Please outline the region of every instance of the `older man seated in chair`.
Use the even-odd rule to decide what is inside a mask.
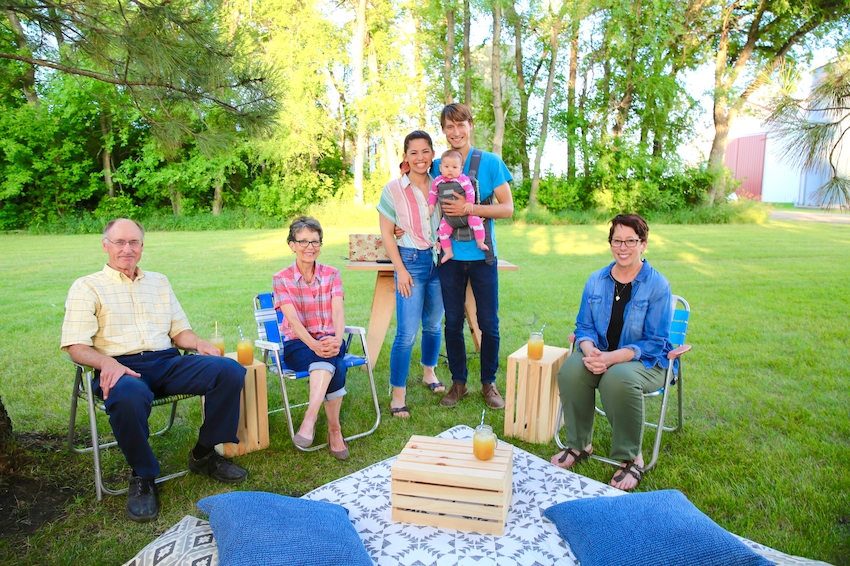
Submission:
[[[154,397],[181,394],[205,394],[205,418],[196,444],[189,454],[188,466],[191,471],[225,483],[237,483],[246,480],[247,471],[216,453],[213,447],[219,443],[238,442],[237,431],[240,408],[240,393],[244,383],[245,369],[232,359],[221,357],[218,348],[196,336],[167,279],[163,274],[143,271],[138,266],[144,246],[144,229],[139,223],[124,218],[107,223],[101,242],[109,260],[102,271],[77,279],[70,288],[62,331],[61,346],[76,363],[95,368],[93,390],[104,402],[115,437],[132,471],[126,508],[127,517],[138,522],[151,521],[158,516],[159,502],[155,480],[160,472],[160,466],[150,447],[148,419]],[[176,348],[195,350],[201,355],[182,356]]]

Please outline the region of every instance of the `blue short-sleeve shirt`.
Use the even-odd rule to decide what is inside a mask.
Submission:
[[[496,187],[512,181],[512,175],[501,158],[490,152],[482,151],[482,154],[477,177],[480,197],[482,201],[492,195]],[[452,246],[455,260],[466,261],[485,260],[485,253],[478,248],[475,241],[459,242],[453,239]],[[492,238],[494,256],[498,256],[493,220],[485,218],[483,222],[487,222]],[[471,147],[462,172],[468,175],[470,166],[473,148]],[[439,170],[440,159],[435,159],[432,168],[432,176],[440,175]]]

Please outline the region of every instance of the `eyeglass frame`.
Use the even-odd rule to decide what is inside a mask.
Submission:
[[[311,246],[314,249],[319,249],[323,244],[322,239],[318,240],[291,240],[295,243],[302,249],[306,249]]]
[[[123,240],[119,240],[113,241],[105,237],[104,239],[110,243],[122,249],[129,244],[132,249],[137,249],[142,247],[144,243],[143,240],[129,240],[127,241]]]
[[[636,239],[621,240],[619,239],[609,239],[609,246],[615,249],[624,247],[628,249],[633,249],[637,247],[639,243],[645,240],[638,238]],[[615,242],[620,242],[619,244],[615,244]],[[633,245],[629,245],[630,242]]]

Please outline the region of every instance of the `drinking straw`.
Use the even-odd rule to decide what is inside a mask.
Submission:
[[[542,335],[544,328],[545,330],[545,327],[547,323],[544,323],[543,327],[542,327],[540,332]]]
[[[244,339],[244,337],[243,333],[241,329],[241,325],[237,327],[240,335],[241,340],[242,339]]]
[[[218,323],[216,320],[215,325],[215,334],[217,335],[219,334],[218,329]]]
[[[486,409],[482,409],[482,411],[480,425],[482,425],[484,424],[485,410]]]

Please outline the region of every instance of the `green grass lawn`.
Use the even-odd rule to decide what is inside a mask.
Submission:
[[[850,440],[848,364],[850,261],[850,225],[772,222],[766,225],[652,226],[647,258],[692,305],[691,352],[685,356],[685,429],[665,436],[658,466],[646,476],[639,490],[678,489],[719,524],[734,532],[785,552],[840,564],[850,564]],[[194,504],[203,497],[233,489],[191,475],[164,484],[160,518],[140,526],[124,518],[122,496],[95,501],[90,457],[68,454],[63,445],[73,373],[58,351],[64,299],[73,279],[100,269],[105,261],[98,235],[50,236],[0,235],[0,356],[0,392],[18,432],[51,435],[21,474],[36,477],[40,470],[51,469],[50,481],[73,492],[65,514],[29,537],[0,539],[0,562],[22,564],[120,564],[186,514],[202,516]],[[238,325],[253,330],[252,296],[270,289],[271,275],[293,261],[282,231],[148,233],[142,267],[167,274],[197,333],[208,336],[217,320],[234,350]],[[524,343],[535,315],[546,326],[546,343],[563,346],[572,329],[582,287],[589,273],[610,262],[606,226],[499,226],[499,256],[520,266],[520,271],[500,274],[501,361]],[[411,434],[436,434],[456,424],[476,425],[484,405],[473,377],[472,394],[455,409],[447,409],[411,375],[408,399],[412,420],[390,419],[387,392],[389,347],[395,330],[391,326],[376,373],[384,420],[374,435],[351,443],[352,458],[340,464],[326,450],[303,455],[290,442],[282,415],[271,416],[271,447],[238,459],[252,474],[241,488],[298,496],[320,485],[397,453]],[[183,403],[175,432],[153,443],[167,471],[183,467],[201,419],[197,399]],[[375,277],[372,272],[343,272],[347,323],[367,326]],[[351,394],[342,405],[345,433],[370,422],[363,373],[350,373]],[[364,229],[327,229],[322,260],[344,268],[348,233]],[[614,469],[591,461],[575,471],[607,483]],[[120,454],[107,459],[107,474],[124,484],[127,475]],[[518,446],[547,459],[557,450],[553,442],[539,445],[512,440]],[[597,422],[595,449],[606,452],[610,435],[607,423]],[[485,419],[501,434],[504,414],[489,410]],[[445,383],[451,379],[443,363],[437,371]],[[470,361],[471,376],[477,376],[478,362]],[[504,367],[498,381],[504,393]]]

